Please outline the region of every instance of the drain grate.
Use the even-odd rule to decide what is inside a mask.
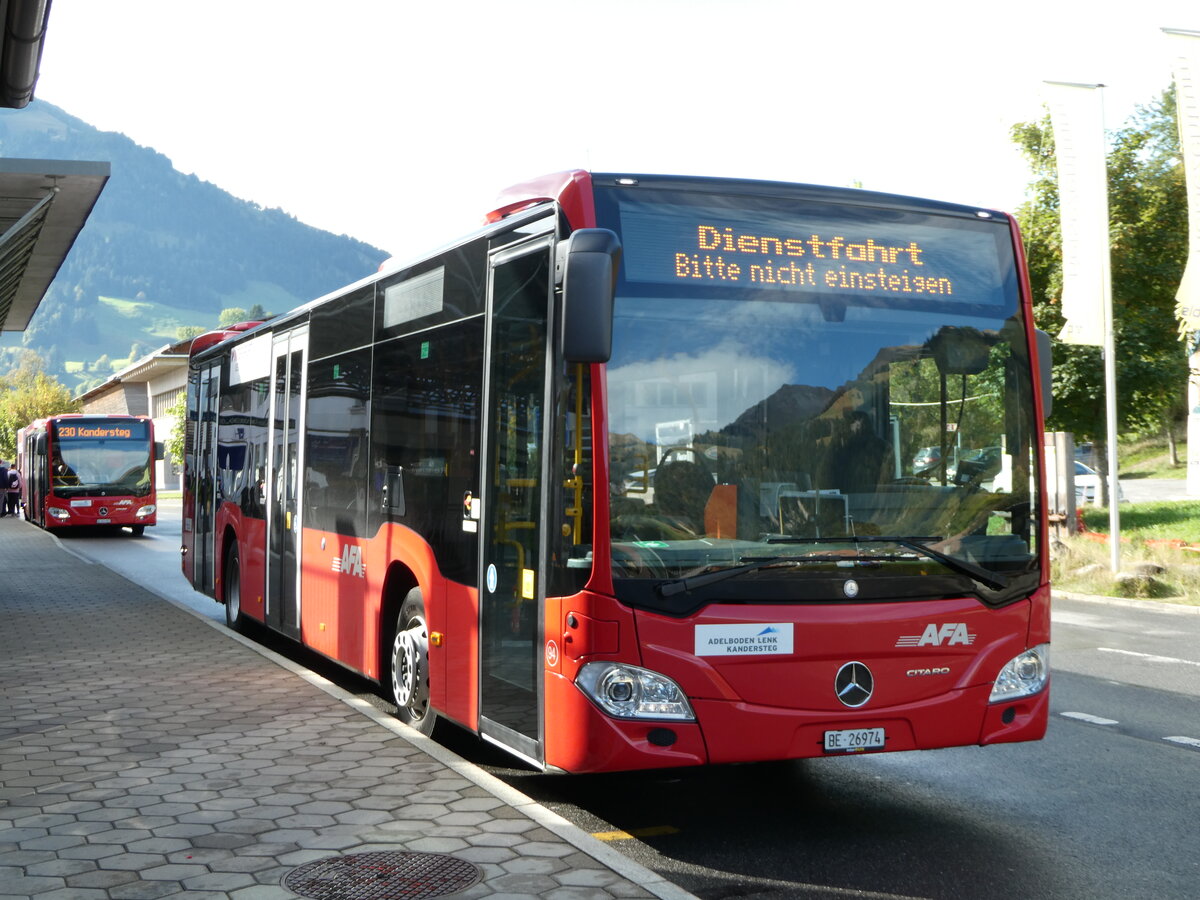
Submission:
[[[443,896],[467,889],[481,880],[483,872],[471,863],[443,854],[396,851],[387,851],[348,855],[319,860],[299,866],[284,878],[283,885],[297,894],[317,900],[413,900]]]

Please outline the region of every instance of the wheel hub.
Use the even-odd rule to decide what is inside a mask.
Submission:
[[[420,654],[419,640],[422,633],[421,626],[408,629],[398,634],[396,640],[395,661],[393,667],[393,692],[398,705],[402,707],[409,707],[416,697],[420,676],[419,666]]]

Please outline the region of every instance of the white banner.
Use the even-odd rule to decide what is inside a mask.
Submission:
[[[1055,139],[1062,238],[1063,276],[1062,306],[1066,324],[1058,338],[1067,343],[1103,346],[1108,325],[1106,318],[1110,305],[1110,261],[1106,155],[1101,86],[1046,82],[1046,91]]]
[[[1173,57],[1172,62],[1176,91],[1179,129],[1188,205],[1189,249],[1184,275],[1176,295],[1176,314],[1180,321],[1181,335],[1200,330],[1200,32],[1163,29],[1170,43]]]

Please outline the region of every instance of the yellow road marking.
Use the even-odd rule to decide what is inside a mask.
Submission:
[[[662,825],[637,829],[631,832],[619,830],[593,833],[593,837],[603,841],[631,840],[638,838],[660,836],[679,833],[679,829],[672,826]]]

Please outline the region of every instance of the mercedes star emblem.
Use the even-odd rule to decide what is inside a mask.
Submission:
[[[838,700],[848,707],[857,708],[867,703],[873,692],[873,678],[872,674],[866,665],[860,662],[855,661],[846,663],[839,669],[835,679],[835,689]]]

